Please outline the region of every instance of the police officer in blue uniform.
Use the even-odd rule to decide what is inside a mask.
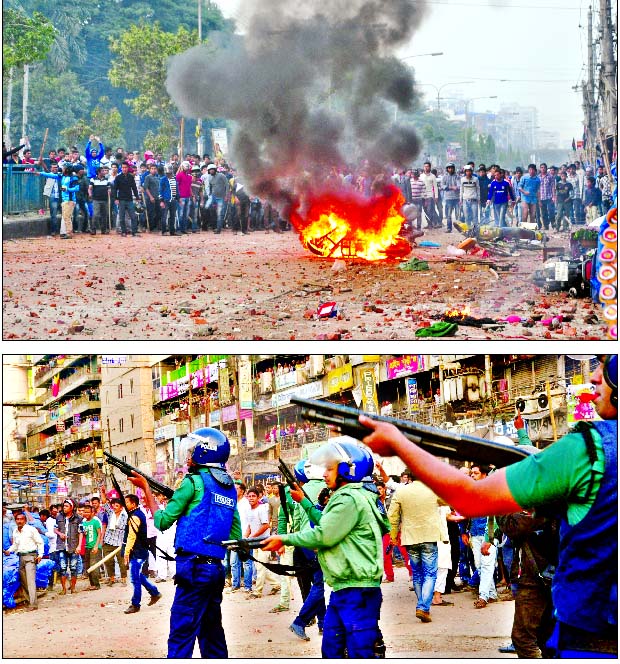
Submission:
[[[236,506],[237,498],[233,480],[224,468],[230,452],[230,443],[221,431],[210,428],[199,428],[181,441],[180,453],[186,455],[189,472],[164,509],[159,511],[145,479],[135,473],[129,480],[144,490],[149,508],[153,514],[155,526],[163,532],[177,521],[175,541],[176,556],[175,597],[171,608],[170,631],[168,642],[168,658],[191,658],[197,638],[202,658],[226,658],[228,654],[221,614],[222,595],[225,582],[225,569],[222,563],[227,550],[220,544],[224,540],[242,538],[240,519]]]

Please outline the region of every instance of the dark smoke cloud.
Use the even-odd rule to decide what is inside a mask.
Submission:
[[[419,140],[411,127],[391,126],[395,103],[401,111],[412,111],[414,102],[414,82],[409,68],[392,55],[396,49],[408,43],[426,12],[424,3],[414,0],[334,0],[328,4],[321,0],[247,0],[241,10],[248,33],[242,36],[211,35],[207,45],[193,48],[171,59],[166,86],[182,114],[188,117],[226,118],[235,121],[232,156],[254,193],[275,195],[279,180],[321,166],[347,163],[364,158],[382,164],[406,165],[419,153]]]

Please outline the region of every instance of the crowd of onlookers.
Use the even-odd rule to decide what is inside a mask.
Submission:
[[[47,180],[43,192],[50,215],[50,233],[66,238],[76,233],[106,234],[113,230],[125,235],[148,231],[181,235],[211,230],[217,235],[227,228],[243,235],[259,230],[280,232],[291,229],[287,204],[257,197],[240,181],[237,173],[217,147],[214,156],[188,153],[183,157],[173,152],[166,160],[163,154],[147,150],[143,153],[105,146],[99,137],[92,135],[82,152],[77,146],[49,151],[46,157],[35,161],[28,142],[10,150],[3,149],[3,162],[28,165]],[[378,171],[366,160],[355,166],[332,167],[329,171],[318,169],[303,173],[289,185],[295,197],[301,198],[314,189],[351,189],[366,197],[379,193],[389,181],[400,189],[408,207],[407,218],[413,227],[442,228],[452,233],[454,221],[466,222],[474,232],[482,224],[493,223],[497,226],[535,224],[538,229],[567,230],[605,213],[612,206],[614,182],[604,165],[587,166],[578,160],[558,166],[543,163],[509,169],[470,162],[458,169],[452,161],[439,171],[426,161],[422,168]]]
[[[493,222],[496,226],[519,225],[529,222],[539,229],[569,230],[574,225],[583,224],[607,212],[613,203],[612,181],[604,166],[600,165],[596,170],[577,161],[559,166],[545,164],[528,164],[527,173],[519,165],[511,171],[493,163],[488,169],[484,163],[476,168],[473,162],[467,162],[458,173],[454,162],[449,162],[441,174],[426,161],[422,169],[401,170],[392,177],[401,190],[406,200],[413,208],[410,219],[419,229],[424,218],[429,228],[440,227],[445,219],[447,232],[452,232],[453,221],[465,221],[471,228]]]

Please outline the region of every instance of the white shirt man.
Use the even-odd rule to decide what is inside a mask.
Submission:
[[[16,514],[15,519],[17,526],[13,533],[13,544],[5,551],[5,555],[14,552],[18,554],[20,562],[19,569],[21,583],[29,598],[29,611],[37,609],[36,570],[36,565],[42,558],[44,551],[44,542],[37,529],[32,526],[27,525],[25,514]]]
[[[270,531],[269,507],[268,503],[260,503],[256,488],[253,487],[247,491],[246,496],[251,508],[247,516],[248,520],[248,524],[245,530],[245,537],[255,538],[256,537],[265,538],[269,536]],[[260,563],[267,562],[270,558],[270,552],[257,549],[254,554],[256,560],[260,562],[257,571],[257,577],[255,590],[247,595],[248,599],[261,597],[266,579],[272,586],[272,593],[277,586],[275,577],[272,572],[268,572],[266,567]]]

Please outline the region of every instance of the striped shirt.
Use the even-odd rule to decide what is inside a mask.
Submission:
[[[169,184],[171,189],[171,198],[176,200],[177,196],[177,182],[175,177],[168,177]]]
[[[412,200],[418,201],[422,199],[425,191],[425,185],[423,181],[419,179],[417,180],[411,177],[411,186]]]

